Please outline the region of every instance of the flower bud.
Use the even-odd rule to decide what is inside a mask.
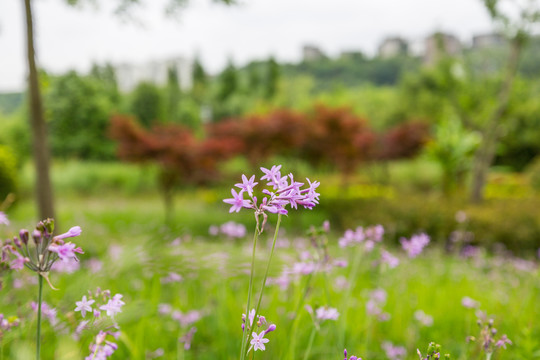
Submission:
[[[28,243],[29,238],[29,234],[28,230],[24,229],[21,229],[19,233],[19,237],[23,244],[27,245]]]
[[[268,333],[276,330],[276,326],[275,324],[271,324],[265,331],[265,335],[266,334]]]
[[[51,219],[49,218],[45,220],[44,223],[45,228],[48,234],[53,234],[54,230],[54,219]]]
[[[35,244],[38,245],[42,242],[42,232],[36,229],[37,230],[34,230],[32,235]]]
[[[19,238],[15,237],[13,239],[13,243],[19,248],[21,248],[22,244],[22,243]]]

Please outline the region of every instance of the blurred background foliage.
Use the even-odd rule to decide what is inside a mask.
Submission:
[[[523,54],[505,115],[506,119],[485,192],[487,203],[472,206],[465,200],[474,155],[483,134],[464,126],[448,94],[457,89],[457,100],[464,111],[479,114],[493,101],[507,47],[465,51],[459,58],[444,58],[436,65],[426,66],[415,56],[399,56],[387,59],[359,54],[294,63],[279,63],[272,57],[239,67],[231,61],[221,73],[210,75],[199,61],[195,59],[191,89],[185,91],[172,68],[164,86],[141,82],[129,93],[119,92],[114,66],[97,63],[87,75],[71,71],[64,74],[40,73],[54,162],[53,184],[63,194],[87,196],[106,193],[139,194],[160,194],[166,172],[170,197],[180,197],[199,186],[213,194],[209,205],[216,206],[227,192],[222,189],[244,172],[255,172],[260,164],[284,163],[284,168],[322,181],[322,213],[340,228],[345,228],[360,218],[369,222],[395,223],[395,234],[411,233],[423,229],[444,242],[455,221],[453,217],[457,210],[466,210],[479,242],[490,246],[499,242],[514,250],[539,248],[540,244],[538,213],[540,182],[540,39],[532,38]],[[14,191],[22,199],[32,197],[29,137],[25,94],[0,94],[0,172],[2,196]],[[121,154],[122,140],[111,130],[112,118],[131,118],[138,154],[135,158]],[[164,140],[168,132],[180,127],[195,148],[182,148]],[[123,160],[140,163],[135,165],[124,164]]]

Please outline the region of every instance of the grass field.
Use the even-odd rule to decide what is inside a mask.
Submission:
[[[117,350],[111,359],[234,359],[239,357],[241,337],[241,314],[245,312],[251,253],[252,214],[229,214],[226,204],[216,205],[224,195],[219,191],[201,190],[179,195],[173,224],[164,226],[161,199],[151,193],[135,195],[105,193],[101,196],[61,195],[58,201],[58,222],[63,229],[80,224],[84,233],[74,241],[84,249],[79,270],[72,273],[51,273],[51,280],[59,290],[44,289],[44,301],[57,309],[59,322],[54,326],[44,321],[42,359],[80,359],[89,355],[88,347],[98,330],[85,330],[78,341],[70,335],[82,317],[74,312],[76,300],[99,287],[121,294],[126,304],[117,318],[121,331]],[[378,251],[367,253],[356,247],[343,249],[336,245],[341,234],[331,232],[328,237],[330,255],[334,259],[347,260],[348,266],[293,277],[285,290],[274,284],[266,287],[260,312],[278,329],[269,334],[265,352],[256,351],[255,359],[304,359],[312,337],[309,359],[343,359],[343,348],[365,360],[388,359],[382,346],[387,340],[406,349],[405,359],[417,359],[416,348],[425,349],[430,341],[438,342],[455,359],[485,359],[477,343],[466,343],[466,336],[479,334],[475,310],[462,306],[463,296],[479,301],[479,308],[494,318],[498,335],[507,334],[514,344],[494,352],[492,359],[540,359],[540,280],[538,263],[480,253],[468,259],[449,254],[431,245],[417,259],[409,259],[403,250],[391,246],[397,239],[384,239],[383,246],[400,258],[400,264],[394,269],[378,265]],[[5,333],[0,343],[0,358],[19,360],[34,358],[36,318],[29,304],[37,298],[36,276],[26,269],[4,277],[4,288],[0,293],[0,313],[19,316],[22,324]],[[311,224],[319,226],[324,219],[315,209],[311,211],[301,210],[284,219],[280,244],[270,270],[270,277],[279,277],[285,265],[291,267],[311,248],[308,239],[298,236],[300,229],[308,229]],[[33,204],[24,200],[10,211],[11,226],[0,228],[2,239],[16,234],[19,228],[32,228]],[[238,240],[206,235],[211,224],[218,225],[230,220],[239,221],[249,226],[246,237]],[[257,255],[254,292],[258,293],[269,250],[268,241],[273,233],[271,228],[261,235]],[[324,321],[317,332],[305,305],[334,307],[340,314],[337,321]],[[374,289],[384,289],[388,295],[380,307],[390,318],[383,322],[367,312],[366,306]],[[160,314],[160,304],[167,304],[184,314],[194,310],[199,311],[200,318],[192,324],[175,320],[171,314]],[[193,326],[197,329],[189,351],[178,340]],[[414,316],[419,309],[433,318],[432,326],[422,325]]]

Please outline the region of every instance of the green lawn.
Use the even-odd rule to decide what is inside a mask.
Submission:
[[[82,226],[83,234],[74,240],[86,251],[81,257],[81,269],[72,274],[51,273],[51,279],[58,292],[45,287],[44,300],[56,308],[62,325],[69,330],[79,322],[81,316],[73,312],[77,300],[98,286],[124,295],[125,308],[118,318],[122,333],[118,341],[119,349],[111,359],[148,359],[156,349],[164,349],[163,359],[238,359],[241,336],[241,314],[245,312],[250,256],[250,232],[254,229],[250,213],[228,214],[228,207],[219,200],[228,195],[226,190],[195,190],[177,195],[174,222],[165,227],[161,200],[150,192],[136,196],[106,192],[99,196],[61,195],[58,200],[59,224],[64,230],[76,224]],[[267,351],[255,353],[258,359],[303,359],[314,324],[303,305],[335,307],[341,314],[339,320],[324,322],[314,338],[310,359],[342,359],[343,348],[365,360],[386,359],[380,344],[388,340],[407,349],[406,359],[417,359],[416,348],[425,349],[430,341],[438,342],[455,359],[481,359],[475,344],[466,344],[467,335],[478,335],[475,311],[461,306],[462,297],[468,296],[480,302],[482,309],[494,317],[498,334],[507,334],[514,344],[496,353],[492,359],[540,359],[540,281],[537,262],[532,269],[518,269],[512,259],[480,255],[473,259],[463,259],[432,246],[417,259],[408,259],[403,251],[392,246],[397,239],[385,238],[386,247],[399,256],[401,263],[395,270],[374,265],[378,257],[376,253],[362,254],[355,248],[340,249],[337,245],[338,234],[329,234],[329,249],[333,258],[348,260],[349,266],[296,278],[285,291],[274,285],[266,289],[260,312],[278,328],[268,335]],[[31,282],[32,273],[25,269],[5,278],[4,289],[0,291],[0,313],[20,316],[22,325],[5,334],[0,343],[3,359],[25,360],[33,358],[35,319],[28,304],[37,297],[37,286]],[[313,224],[319,226],[325,218],[315,210],[301,210],[284,219],[282,237],[290,239],[291,246],[277,249],[269,276],[278,276],[285,265],[291,266],[298,260],[299,252],[311,249],[309,242],[298,238],[299,231]],[[45,321],[44,330],[43,359],[81,359],[89,354],[88,347],[97,330],[88,330],[77,342],[63,329],[55,328]],[[203,316],[193,325],[197,328],[190,351],[179,351],[177,339],[190,328],[158,313],[158,306],[165,303],[180,311],[200,310]],[[3,238],[16,234],[21,227],[32,228],[35,216],[33,204],[23,200],[8,212],[13,224],[0,229]],[[218,225],[230,220],[238,221],[248,225],[248,236],[240,241],[206,235],[210,224]],[[390,315],[390,320],[381,322],[366,313],[369,292],[382,287],[388,294],[382,310]],[[262,235],[257,255],[255,291],[258,292],[268,253],[267,241],[272,235],[271,229]],[[418,309],[433,317],[433,326],[421,326],[413,317]],[[181,282],[161,283],[170,272],[182,275]],[[95,273],[90,271],[90,259],[102,261],[102,269]],[[294,311],[305,292],[307,297],[299,307],[297,323],[293,321]],[[12,286],[16,279],[24,281],[19,289]],[[357,277],[350,278],[356,265]]]

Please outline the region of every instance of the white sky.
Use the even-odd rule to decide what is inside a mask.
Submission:
[[[115,0],[95,0],[101,6],[98,10],[89,5],[82,9],[74,9],[64,5],[65,0],[33,0],[38,64],[50,72],[59,73],[72,69],[87,71],[93,62],[135,63],[181,55],[191,57],[197,52],[209,72],[218,72],[231,57],[238,66],[254,59],[263,59],[272,54],[280,61],[299,61],[302,45],[308,43],[317,45],[329,55],[337,55],[343,50],[360,50],[373,55],[379,43],[385,36],[398,35],[418,43],[427,35],[436,30],[452,32],[465,42],[469,42],[473,34],[489,32],[492,27],[490,19],[479,0],[243,0],[241,5],[229,7],[206,0],[192,0],[178,21],[162,16],[164,0],[141,0],[147,5],[134,13],[142,24],[127,23],[112,15],[110,4]],[[25,28],[22,0],[0,0],[0,92],[23,90],[26,71],[25,52]]]

